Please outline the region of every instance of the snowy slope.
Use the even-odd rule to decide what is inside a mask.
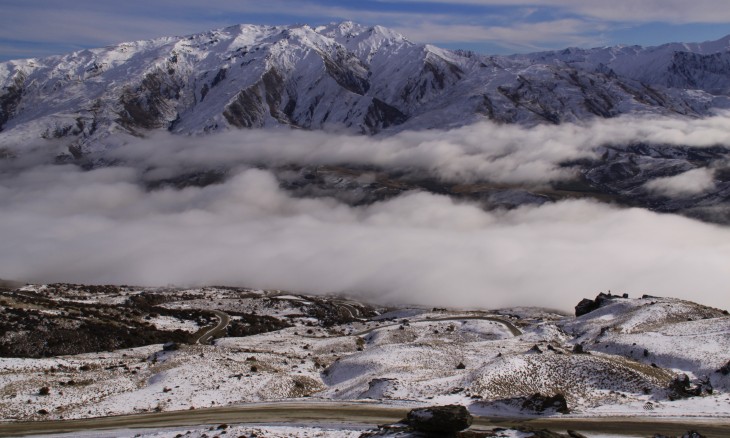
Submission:
[[[571,416],[696,416],[728,418],[730,414],[730,376],[721,369],[730,362],[730,319],[727,312],[676,299],[650,297],[634,299],[614,297],[598,309],[576,318],[560,315],[543,309],[517,308],[495,312],[404,308],[378,312],[349,300],[232,288],[172,289],[146,289],[127,287],[121,291],[128,299],[127,311],[155,324],[164,323],[160,317],[145,318],[164,309],[216,309],[231,315],[231,327],[255,323],[258,317],[286,320],[289,324],[246,335],[234,330],[211,344],[181,343],[176,350],[165,351],[161,344],[53,357],[0,357],[0,412],[5,421],[79,418],[160,411],[171,411],[279,400],[369,401],[404,406],[458,403],[481,415],[533,416],[539,413],[523,406],[526,399],[536,393],[545,395],[564,394]],[[31,286],[2,293],[5,341],[22,334],[8,322],[25,307],[39,323],[62,317],[40,311],[60,308],[66,313],[100,315],[108,298],[116,299],[120,292],[111,287],[93,289],[81,285]],[[693,384],[708,382],[714,389],[686,398],[673,395],[672,380],[685,373]],[[129,299],[143,295],[162,304],[151,307],[129,307]]]
[[[620,355],[647,364],[655,364],[662,367],[679,369],[697,378],[710,376],[715,386],[727,386],[727,380],[714,372],[728,362],[725,352],[730,351],[730,320],[726,312],[698,305],[691,302],[668,298],[647,297],[639,299],[612,299],[610,304],[580,317],[566,322],[561,326],[565,331],[575,336],[574,343],[583,343],[587,350]]]
[[[486,118],[509,123],[556,123],[637,112],[702,116],[717,107],[728,107],[728,40],[692,45],[677,44],[653,48],[621,47],[585,50],[574,49],[515,57],[491,57],[415,44],[392,30],[347,22],[313,28],[306,25],[268,26],[239,25],[190,36],[140,41],[45,58],[0,63],[0,146],[41,138],[61,138],[72,155],[108,148],[109,135],[118,132],[139,136],[150,130],[166,130],[182,134],[198,134],[234,128],[254,128],[284,125],[308,129],[344,129],[368,134],[401,130],[459,126]]]
[[[729,90],[727,78],[730,71],[730,35],[718,40],[699,43],[671,43],[653,47],[629,46],[620,46],[589,49],[569,48],[565,50],[514,56],[514,59],[527,60],[531,62],[560,64],[587,71],[602,72],[618,75],[636,80],[646,84],[670,87],[702,90],[715,94],[727,94]]]

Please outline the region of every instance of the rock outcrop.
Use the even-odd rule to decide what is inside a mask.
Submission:
[[[460,405],[447,405],[445,406],[440,406],[420,408],[413,409],[408,413],[406,422],[416,431],[423,432],[432,436],[451,436],[456,433],[469,427],[472,423],[473,419],[471,415],[465,407]]]
[[[614,299],[621,298],[628,298],[628,294],[618,295],[612,295],[610,291],[606,293],[601,292],[594,300],[592,300],[585,298],[580,301],[575,307],[575,313],[576,317],[584,315],[598,309],[607,302]]]

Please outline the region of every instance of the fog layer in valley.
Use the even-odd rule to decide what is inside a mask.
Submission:
[[[494,307],[529,305],[571,309],[580,298],[604,291],[675,296],[718,307],[730,308],[730,229],[681,217],[576,200],[493,212],[431,193],[411,192],[373,205],[353,207],[328,198],[299,199],[282,190],[269,168],[285,165],[353,164],[422,172],[447,181],[541,184],[571,177],[571,170],[560,166],[561,162],[595,156],[598,145],[642,142],[703,147],[730,143],[730,117],[722,116],[701,120],[626,118],[583,125],[541,126],[530,128],[481,124],[450,131],[405,132],[385,139],[284,130],[239,131],[199,138],[156,135],[116,148],[106,156],[118,164],[86,171],[74,165],[51,164],[44,155],[49,145],[37,154],[16,152],[21,149],[8,138],[1,140],[18,157],[0,161],[0,242],[0,277],[40,282],[110,283],[148,285],[236,285],[318,293],[345,293],[379,303],[408,302],[431,306]],[[700,170],[653,183],[646,188],[669,196],[699,194],[712,186],[712,170]],[[225,182],[204,187],[147,189],[144,182],[210,168],[227,171]]]

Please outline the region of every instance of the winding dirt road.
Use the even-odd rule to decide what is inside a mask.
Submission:
[[[274,423],[321,424],[358,424],[373,425],[396,422],[406,417],[409,407],[377,404],[373,403],[313,401],[288,401],[168,412],[125,415],[75,420],[0,423],[0,436],[23,436],[43,434],[60,434],[84,431],[110,431],[126,429],[142,429],[195,426],[224,423],[231,424],[270,424]],[[709,438],[730,437],[730,418],[690,418],[678,419],[635,417],[565,418],[558,417],[535,418],[475,417],[473,428],[487,430],[493,427],[529,426],[535,429],[548,429],[564,433],[568,429],[590,434],[595,433],[638,436],[651,436],[658,433],[673,436],[680,435],[693,428]],[[497,317],[475,316],[462,316],[419,320],[415,322],[455,321],[462,320],[488,320],[505,325],[515,337],[523,333],[509,321]],[[203,333],[196,342],[204,345],[228,326],[231,318],[223,312],[213,311],[219,319],[219,324]],[[398,324],[390,324],[368,330],[368,332]]]
[[[335,424],[362,424],[373,425],[396,422],[406,416],[407,407],[351,402],[294,401],[290,402],[266,403],[216,408],[107,417],[77,420],[12,423],[0,423],[0,436],[24,436],[38,434],[55,434],[85,431],[196,426],[211,424],[243,424],[247,423],[264,424],[279,423],[316,424],[320,423]],[[587,433],[627,434],[643,436],[651,436],[657,433],[674,436],[682,434],[692,428],[711,438],[730,436],[730,418],[702,419],[698,418],[678,419],[627,417],[579,418],[562,418],[556,417],[531,419],[475,417],[473,428],[528,426],[537,429],[545,428],[555,431],[564,432],[569,429]]]
[[[432,322],[454,321],[473,320],[482,320],[496,322],[505,326],[511,333],[514,337],[522,335],[522,331],[511,323],[511,322],[501,318],[485,316],[462,316],[460,317],[450,317],[426,319],[416,319],[409,322],[411,324],[417,323]],[[376,327],[370,328],[366,330],[343,336],[363,336],[377,330],[389,327],[401,325],[401,323],[392,323]]]
[[[223,312],[215,310],[209,310],[213,313],[219,318],[219,323],[214,327],[202,333],[195,343],[202,344],[209,344],[213,337],[224,331],[230,322],[230,316]]]
[[[506,327],[515,337],[522,335],[522,331],[514,325],[509,321],[501,318],[496,317],[482,316],[465,316],[461,317],[451,317],[430,319],[420,321],[418,322],[429,321],[448,321],[471,320],[482,320],[495,322],[500,323]]]

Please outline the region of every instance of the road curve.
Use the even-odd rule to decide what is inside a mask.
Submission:
[[[382,406],[365,403],[337,403],[302,401],[255,404],[216,408],[206,408],[191,410],[103,417],[78,420],[44,421],[36,422],[0,423],[0,436],[22,436],[38,434],[47,434],[70,433],[81,431],[188,426],[222,423],[230,424],[243,423],[279,423],[283,422],[310,423],[331,423],[374,424],[396,422],[405,417],[408,409],[401,407]]]
[[[405,417],[409,407],[353,402],[287,401],[271,403],[260,403],[226,407],[105,417],[77,420],[0,423],[0,436],[22,436],[40,434],[57,434],[84,431],[195,426],[211,424],[242,424],[251,423],[262,424],[294,422],[300,424],[336,423],[345,424],[365,424],[372,425],[396,422]],[[570,429],[586,433],[607,433],[619,435],[650,436],[655,434],[680,435],[691,429],[697,430],[707,437],[730,437],[730,418],[692,418],[678,419],[630,417],[572,418],[551,417],[547,418],[517,418],[475,417],[473,427],[478,428],[527,426],[537,429],[545,428],[561,432]]]
[[[495,322],[500,323],[506,327],[515,337],[522,335],[522,331],[514,325],[509,321],[501,318],[496,317],[482,316],[464,316],[462,317],[451,317],[441,318],[427,319],[422,321],[448,321],[471,320],[482,320]]]
[[[409,323],[437,322],[450,321],[473,320],[482,320],[500,323],[506,327],[514,337],[522,335],[522,331],[510,322],[502,318],[485,316],[462,316],[460,317],[452,317],[425,319],[417,319],[409,321]],[[389,327],[401,325],[401,323],[393,323],[371,328],[366,330],[348,335],[344,336],[363,336],[377,330]]]
[[[194,343],[203,344],[208,344],[212,338],[223,331],[227,327],[230,322],[230,316],[223,312],[216,310],[209,310],[213,313],[218,317],[219,321],[217,325],[201,334],[198,338]]]

